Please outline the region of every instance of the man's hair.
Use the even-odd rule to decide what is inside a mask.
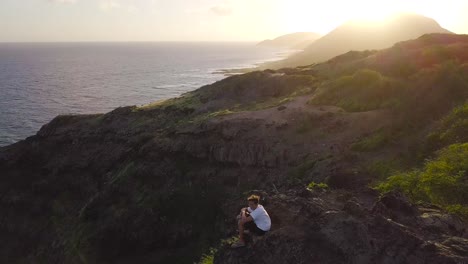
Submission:
[[[253,195],[249,196],[247,200],[250,201],[255,202],[253,203],[258,204],[260,200],[260,197],[256,195]]]

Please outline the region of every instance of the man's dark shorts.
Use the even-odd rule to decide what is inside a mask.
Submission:
[[[245,223],[244,226],[245,230],[248,230],[253,233],[259,236],[263,236],[266,232],[257,227],[257,225],[252,221]]]

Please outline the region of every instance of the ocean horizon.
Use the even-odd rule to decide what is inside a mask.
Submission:
[[[259,47],[253,42],[36,42],[32,43],[22,42],[5,42],[0,44],[0,146],[5,146],[34,135],[41,127],[58,115],[67,114],[80,114],[105,113],[122,106],[143,105],[156,101],[179,96],[184,93],[226,78],[224,74],[219,74],[220,70],[250,68],[262,63],[282,59],[288,54],[287,50]]]

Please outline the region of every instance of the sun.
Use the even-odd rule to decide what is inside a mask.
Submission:
[[[386,1],[366,0],[344,1],[331,0],[325,1],[299,0],[291,0],[282,7],[284,16],[283,19],[286,25],[288,31],[296,32],[299,31],[313,31],[324,34],[343,23],[349,21],[355,21],[367,23],[377,23],[382,22],[392,15],[399,12],[408,12],[402,6],[399,1]]]

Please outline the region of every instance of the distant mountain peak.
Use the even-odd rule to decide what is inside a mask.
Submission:
[[[387,19],[381,22],[369,23],[365,23],[354,20],[345,23],[339,26],[323,37],[315,41],[305,48],[303,52],[298,53],[285,60],[268,65],[264,68],[276,68],[302,66],[327,60],[352,50],[358,51],[388,48],[398,42],[417,38],[425,34],[434,33],[444,33],[453,34],[453,33],[441,27],[437,21],[429,17],[412,13],[399,13],[391,16]]]
[[[265,40],[257,44],[259,46],[272,47],[283,48],[298,49],[302,49],[306,47],[316,40],[322,36],[320,34],[311,32],[297,32],[280,36],[271,40]]]

